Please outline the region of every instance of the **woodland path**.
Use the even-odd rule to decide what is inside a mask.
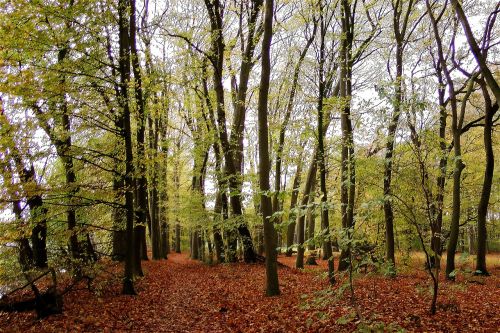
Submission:
[[[351,316],[352,312],[348,302],[349,297],[338,298],[335,293],[323,293],[323,297],[315,291],[327,290],[326,279],[320,275],[324,268],[324,263],[313,269],[309,268],[304,272],[288,267],[281,267],[279,272],[282,296],[269,298],[264,296],[264,264],[226,264],[211,266],[188,259],[185,254],[170,254],[168,260],[142,262],[146,277],[136,283],[138,296],[120,296],[120,282],[116,278],[113,284],[94,284],[99,293],[90,293],[84,289],[71,292],[65,296],[64,314],[49,317],[42,321],[37,321],[33,313],[0,313],[0,332],[246,332],[350,332],[360,325],[359,321]],[[382,323],[397,323],[410,331],[476,332],[496,332],[500,324],[499,306],[500,292],[499,266],[493,270],[495,276],[486,279],[484,285],[464,282],[442,284],[438,314],[433,317],[428,314],[429,295],[426,274],[402,275],[393,280],[376,276],[362,277],[357,281],[356,293],[364,317],[373,327]],[[281,258],[280,262],[292,266],[295,258]],[[120,265],[110,267],[120,273]],[[307,293],[309,302],[303,299]]]

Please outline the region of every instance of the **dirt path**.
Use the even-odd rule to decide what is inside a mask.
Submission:
[[[143,262],[146,277],[136,283],[138,296],[124,296],[120,294],[120,283],[118,279],[111,283],[94,285],[99,293],[91,293],[86,290],[74,291],[65,296],[64,314],[50,317],[42,321],[37,321],[33,313],[0,313],[0,332],[237,332],[350,332],[360,325],[360,321],[353,317],[347,297],[339,298],[337,292],[315,293],[326,288],[325,278],[319,275],[324,267],[304,272],[286,267],[279,271],[282,296],[270,298],[264,296],[264,266],[240,264],[209,266],[189,259],[183,254],[171,254],[168,260]],[[428,314],[429,295],[427,277],[420,272],[410,275],[401,274],[395,280],[377,276],[361,276],[356,283],[356,293],[364,319],[370,322],[372,326],[397,329],[396,323],[410,331],[476,332],[497,332],[500,325],[499,307],[500,287],[497,268],[494,276],[484,280],[484,284],[460,282],[455,284],[444,283],[440,294],[438,314],[433,317]],[[295,258],[279,258],[282,263],[292,266]],[[116,266],[116,271],[121,272],[121,266]]]
[[[280,269],[283,296],[272,298],[264,297],[264,265],[248,265],[242,264],[210,266],[189,259],[183,254],[170,254],[168,260],[143,262],[145,278],[137,283],[138,296],[121,296],[119,282],[112,286],[104,287],[100,296],[95,296],[83,290],[73,292],[65,296],[64,314],[47,318],[41,322],[36,320],[33,313],[0,313],[0,332],[22,331],[27,332],[118,332],[122,331],[143,332],[225,332],[242,330],[246,332],[260,332],[262,327],[261,323],[266,322],[267,332],[272,331],[274,326],[277,331],[296,331],[295,325],[285,314],[297,307],[300,302],[300,295],[305,292],[304,283],[313,282],[314,276],[291,269]]]

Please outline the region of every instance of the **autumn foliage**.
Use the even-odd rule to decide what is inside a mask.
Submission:
[[[443,282],[440,290],[437,315],[431,316],[428,309],[431,294],[427,275],[414,264],[395,278],[371,274],[356,275],[354,288],[357,304],[363,319],[356,318],[345,283],[341,281],[331,289],[325,277],[326,262],[319,260],[319,266],[307,268],[303,271],[293,268],[294,258],[279,257],[281,264],[279,269],[281,297],[266,297],[264,288],[265,269],[263,264],[223,264],[212,266],[188,259],[185,254],[172,254],[167,261],[152,261],[144,262],[145,277],[137,283],[138,296],[122,296],[120,280],[96,279],[90,293],[85,284],[66,295],[63,314],[51,316],[43,320],[37,320],[35,313],[0,313],[0,332],[245,332],[348,332],[355,331],[368,332],[397,331],[403,328],[409,331],[444,332],[496,332],[500,324],[497,302],[500,298],[499,279],[500,267],[497,255],[494,259],[493,276],[486,278],[475,278],[462,273],[456,282]],[[120,269],[109,262],[108,273]],[[342,288],[345,296],[340,297]]]

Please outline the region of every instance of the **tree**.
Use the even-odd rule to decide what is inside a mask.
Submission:
[[[18,241],[19,247],[19,260],[23,270],[27,271],[34,267],[43,269],[48,267],[47,244],[47,209],[44,205],[40,185],[37,181],[36,173],[33,163],[28,167],[23,160],[23,155],[14,139],[14,133],[16,129],[9,121],[4,113],[2,100],[0,98],[0,130],[4,139],[0,147],[4,158],[2,162],[2,167],[7,173],[11,186],[15,186],[15,175],[14,170],[16,170],[20,181],[20,190],[12,189],[12,209],[16,219],[22,228],[26,228],[27,223],[23,219],[22,215],[23,209],[21,200],[25,200],[30,211],[31,224],[33,224],[31,231],[31,237],[21,236]]]
[[[275,171],[275,179],[273,201],[273,211],[278,213],[279,209],[278,199],[281,186],[282,156],[285,143],[285,138],[288,125],[291,117],[298,85],[301,68],[308,51],[316,36],[318,24],[318,20],[313,16],[312,28],[312,32],[310,32],[305,45],[300,54],[294,68],[288,101],[286,108],[286,112],[283,121],[280,126],[278,146],[276,154]],[[287,230],[287,238],[286,242],[287,246],[287,256],[291,255],[291,248],[293,244],[293,240],[295,227],[295,216],[292,212],[295,208],[298,196],[298,189],[300,182],[302,167],[302,162],[300,157],[302,157],[302,149],[301,151],[296,172],[292,187],[292,196],[290,206],[291,218]],[[306,33],[309,29],[309,23],[306,27]]]
[[[328,270],[329,280],[332,285],[335,281],[334,274],[334,266],[329,221],[327,192],[326,185],[326,170],[325,159],[324,136],[323,124],[324,120],[324,102],[326,91],[326,82],[324,70],[326,53],[325,55],[325,37],[327,30],[328,22],[327,24],[328,18],[324,16],[324,7],[322,1],[320,1],[319,7],[320,43],[318,77],[318,102],[317,106],[318,118],[317,122],[318,150],[317,161],[319,170],[320,178],[321,204],[321,226],[326,237],[323,243],[324,258],[328,259]]]
[[[268,127],[267,114],[270,74],[271,70],[270,57],[270,52],[273,29],[273,16],[274,0],[266,0],[265,9],[264,30],[262,44],[262,60],[261,77],[259,89],[258,109],[259,151],[259,179],[261,195],[261,210],[263,218],[264,230],[264,242],[266,257],[266,295],[273,296],[280,294],[278,279],[277,264],[277,253],[276,249],[277,241],[277,233],[274,227],[272,217],[272,208],[271,199],[268,192],[270,188],[269,181],[270,166],[268,146]]]
[[[238,177],[239,161],[235,156],[231,147],[231,142],[236,143],[242,141],[243,126],[244,118],[244,102],[246,94],[246,90],[244,83],[251,69],[252,65],[251,58],[244,60],[242,64],[241,85],[238,94],[238,105],[240,112],[240,118],[235,118],[235,131],[232,132],[235,136],[233,141],[228,136],[226,122],[226,116],[224,108],[224,89],[223,82],[224,60],[224,52],[226,49],[224,42],[223,29],[223,11],[222,4],[217,0],[205,0],[205,4],[209,15],[212,34],[211,37],[211,50],[209,58],[214,70],[213,77],[217,104],[216,108],[217,120],[217,125],[220,143],[225,162],[225,169],[228,180],[229,190],[235,193],[229,197],[232,211],[236,218],[241,218],[242,214],[241,199],[239,194],[240,188]],[[248,229],[244,222],[238,220],[238,231],[242,239],[245,261],[250,262],[255,261],[255,254],[251,237]],[[254,23],[249,25],[250,29],[250,35],[253,36],[253,32],[255,28],[255,21],[263,0],[252,1],[254,10],[251,19]],[[255,45],[249,44],[246,49],[246,55],[251,57]],[[252,44],[255,40],[250,38]]]
[[[392,6],[394,35],[396,43],[395,58],[395,63],[396,71],[394,81],[393,113],[388,128],[385,156],[384,173],[384,207],[386,234],[386,259],[395,266],[394,229],[394,216],[391,201],[391,188],[393,156],[396,132],[398,127],[400,116],[402,112],[403,95],[403,60],[404,50],[412,33],[415,31],[416,27],[420,20],[418,20],[411,26],[409,26],[410,18],[415,11],[416,5],[413,0],[405,1],[401,0],[391,1]]]
[[[467,18],[460,3],[455,0],[451,0],[452,4],[457,17],[461,24],[465,33],[471,51],[480,69],[480,71],[484,79],[480,80],[480,84],[483,95],[485,107],[483,139],[486,159],[486,164],[483,185],[479,203],[477,208],[478,214],[477,220],[478,228],[478,246],[476,268],[476,273],[481,274],[488,275],[486,267],[486,241],[487,237],[486,222],[486,218],[492,183],[494,166],[494,155],[491,138],[492,134],[493,116],[498,110],[500,98],[500,88],[486,62],[488,52],[492,38],[492,30],[500,8],[500,4],[497,4],[493,12],[489,15],[484,33],[482,47],[479,46],[474,36]],[[493,102],[487,89],[486,85],[490,88],[497,101]]]
[[[339,51],[339,95],[338,95],[340,114],[341,132],[341,155],[340,196],[342,227],[347,233],[349,239],[347,248],[342,249],[339,261],[339,271],[344,271],[349,267],[350,249],[350,239],[355,220],[356,176],[355,153],[355,145],[353,136],[353,132],[351,108],[353,89],[353,66],[362,58],[368,47],[373,40],[380,32],[377,20],[379,20],[383,12],[383,8],[375,8],[377,16],[373,17],[370,13],[371,6],[364,3],[364,8],[366,15],[367,25],[371,28],[355,49],[355,35],[357,6],[357,2],[351,3],[347,0],[340,1],[340,17],[341,35]]]
[[[125,142],[125,194],[126,216],[126,241],[125,272],[122,294],[134,295],[136,293],[134,287],[134,274],[139,267],[134,267],[137,263],[134,259],[136,255],[136,240],[134,236],[134,219],[135,215],[134,202],[134,166],[131,120],[128,88],[130,80],[130,47],[129,24],[127,15],[129,5],[127,0],[119,0],[118,9],[119,43],[119,56],[120,92],[123,122],[122,134]]]

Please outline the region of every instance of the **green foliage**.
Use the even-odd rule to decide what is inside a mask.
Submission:
[[[374,322],[366,323],[362,322],[358,325],[355,332],[360,333],[386,333],[384,332],[402,333],[406,332],[406,330],[396,323],[390,323],[388,324],[382,321],[376,321]]]
[[[353,309],[346,314],[340,317],[336,320],[336,324],[341,325],[345,325],[357,320],[357,315],[355,311]]]

